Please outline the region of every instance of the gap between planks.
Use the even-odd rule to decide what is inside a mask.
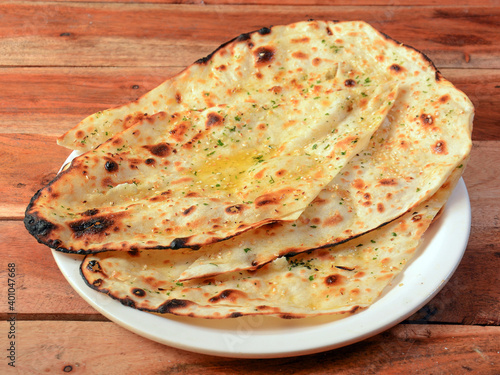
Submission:
[[[233,374],[237,373],[258,374],[274,374],[282,371],[299,375],[332,373],[354,374],[365,373],[437,373],[459,374],[468,371],[485,374],[500,372],[500,358],[496,343],[500,333],[500,327],[468,327],[399,325],[377,335],[347,346],[321,353],[288,358],[262,359],[257,363],[251,359],[227,358],[189,352],[164,345],[146,339],[109,322],[26,322],[18,324],[16,334],[20,339],[17,345],[16,365],[25,374],[54,373],[73,369],[84,373],[117,374],[130,373],[153,374]],[[1,332],[7,332],[8,322],[0,322]],[[8,369],[4,359],[3,368]]]

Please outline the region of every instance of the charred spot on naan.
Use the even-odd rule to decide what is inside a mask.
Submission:
[[[339,274],[334,274],[327,276],[324,280],[325,285],[329,286],[327,287],[340,285],[344,284],[345,280],[345,277]]]
[[[439,140],[434,144],[431,146],[432,153],[440,155],[444,155],[448,154],[446,142],[443,140]]]
[[[224,117],[219,114],[215,112],[210,112],[207,117],[207,120],[205,124],[206,128],[208,129],[214,126],[222,126],[224,122]]]
[[[154,310],[156,312],[163,314],[169,313],[177,315],[184,315],[180,313],[182,312],[182,311],[187,309],[191,306],[197,305],[194,303],[186,300],[178,299],[172,299],[167,301]]]
[[[389,71],[394,74],[398,74],[403,73],[407,70],[406,69],[400,65],[396,63],[393,64],[389,66]]]
[[[244,204],[237,204],[235,205],[228,206],[225,208],[225,212],[228,214],[232,215],[240,213],[248,207]]]
[[[172,152],[172,147],[169,143],[163,142],[153,145],[146,145],[142,147],[146,149],[153,155],[159,157],[168,157]]]
[[[146,296],[146,293],[144,289],[140,288],[132,288],[130,293],[137,297],[139,297],[141,298]]]
[[[284,188],[273,192],[264,194],[260,196],[255,199],[254,204],[257,207],[268,205],[277,205],[281,204],[282,200],[288,195],[302,193],[299,191],[294,189],[288,188]]]
[[[266,35],[271,33],[273,29],[266,27],[261,28],[261,29],[247,33],[240,34],[239,36],[232,39],[222,44],[211,53],[205,57],[197,60],[194,64],[204,65],[208,64],[212,59],[215,54],[223,50],[227,46],[233,43],[242,42],[246,42],[250,39],[253,34],[257,33],[261,35]],[[248,46],[253,49],[253,47]]]
[[[348,87],[352,87],[356,86],[356,81],[352,79],[348,79],[344,81],[344,86]]]
[[[104,273],[100,263],[98,261],[94,260],[90,260],[87,264],[86,269],[94,273],[100,273],[106,276],[106,274]]]
[[[174,128],[169,131],[170,136],[177,142],[179,143],[183,143],[185,139],[185,136],[188,130],[191,126],[191,124],[187,121],[183,121],[177,124],[176,124]]]
[[[248,296],[247,294],[239,290],[230,289],[226,289],[211,298],[207,301],[213,304],[220,303],[226,303],[224,302],[236,304],[240,299],[244,300],[249,297]]]
[[[196,206],[194,205],[191,206],[183,211],[182,214],[183,216],[187,216],[194,212],[196,210]]]
[[[396,186],[398,185],[398,181],[394,178],[384,178],[379,180],[378,186]]]
[[[111,233],[107,230],[111,228],[114,231],[122,230],[122,225],[121,220],[128,215],[124,212],[118,212],[118,213],[95,215],[89,218],[85,218],[77,220],[71,221],[68,224],[72,232],[72,234],[75,239],[83,238],[86,240],[91,241],[101,240]]]
[[[276,50],[276,48],[271,46],[263,46],[258,48],[254,51],[255,65],[257,67],[261,67],[270,65],[273,61],[275,56]]]
[[[344,220],[343,216],[337,211],[333,214],[334,215],[329,216],[323,221],[323,225],[326,226],[335,226],[343,222]]]

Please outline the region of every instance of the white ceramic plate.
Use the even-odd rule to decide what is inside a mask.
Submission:
[[[357,342],[377,334],[401,322],[422,307],[436,295],[450,278],[460,262],[467,245],[471,224],[470,202],[465,184],[461,178],[441,216],[431,226],[424,236],[424,241],[404,271],[396,277],[374,304],[365,310],[343,319],[327,316],[295,320],[284,320],[279,318],[258,316],[221,320],[209,320],[194,318],[154,315],[124,306],[119,302],[88,287],[81,276],[79,269],[83,256],[73,255],[51,251],[61,271],[73,288],[91,305],[106,317],[129,330],[152,340],[174,347],[196,352],[221,356],[247,358],[267,358],[303,355],[333,349]]]

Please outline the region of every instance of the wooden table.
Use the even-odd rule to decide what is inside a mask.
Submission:
[[[0,318],[0,373],[36,374],[41,373],[115,374],[274,373],[314,374],[327,373],[418,373],[427,374],[500,373],[500,305],[499,300],[500,230],[500,5],[498,1],[433,0],[401,1],[366,0],[358,2],[347,0],[283,0],[215,0],[197,1],[152,0],[133,2],[86,1],[0,2],[0,194]],[[357,344],[320,354],[282,359],[246,360],[212,357],[167,347],[136,335],[107,320],[76,294],[60,273],[49,250],[35,241],[25,230],[22,222],[26,205],[34,192],[52,179],[69,152],[56,144],[55,138],[93,112],[133,100],[236,35],[265,26],[304,20],[308,18],[346,20],[362,19],[393,37],[425,52],[445,76],[470,96],[476,108],[472,159],[464,175],[472,206],[472,232],[465,256],[452,279],[432,301],[404,322],[385,332]],[[8,263],[15,263],[15,362],[16,368],[8,367],[9,341],[12,312],[8,303]]]

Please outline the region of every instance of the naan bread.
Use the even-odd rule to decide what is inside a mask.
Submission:
[[[61,251],[87,253],[108,250],[150,249],[196,247],[225,239],[243,231],[277,220],[295,220],[324,187],[331,181],[353,156],[363,150],[394,104],[397,93],[397,84],[381,85],[373,89],[346,87],[344,78],[336,76],[315,90],[315,96],[306,95],[295,103],[292,98],[301,94],[293,85],[283,84],[280,96],[268,95],[276,100],[274,107],[266,107],[262,104],[248,103],[225,104],[203,110],[168,114],[163,112],[141,120],[94,149],[73,160],[71,166],[35,196],[26,212],[26,226],[39,241]]]
[[[367,93],[368,79],[372,88],[384,82],[386,76],[390,77],[391,73],[380,69],[376,66],[368,66],[369,61],[363,61],[368,55],[366,49],[373,43],[380,43],[381,36],[367,24],[360,22],[340,23],[313,21],[262,29],[244,34],[224,44],[208,56],[197,61],[180,73],[137,100],[119,107],[98,112],[88,117],[58,140],[59,144],[75,150],[88,151],[103,143],[112,136],[135,124],[143,118],[161,112],[171,113],[200,110],[233,103],[249,103],[271,110],[290,100],[292,105],[309,109],[307,115],[295,121],[307,123],[311,115],[317,111],[317,116],[327,113],[319,104],[324,100],[332,79],[336,76],[339,61],[354,62],[349,76],[341,82],[343,88],[359,88],[361,93]],[[315,100],[314,104],[302,105],[310,99]],[[346,103],[345,109],[349,110],[350,104]]]
[[[202,248],[199,252],[200,256],[180,277],[180,281],[237,270],[255,269],[280,256],[343,242],[391,221],[430,197],[443,183],[455,168],[461,168],[472,147],[471,137],[474,108],[467,96],[442,77],[430,61],[421,53],[397,43],[380,34],[365,24],[347,22],[328,25],[342,45],[335,54],[344,76],[348,76],[353,66],[357,67],[356,73],[350,75],[359,84],[369,88],[372,84],[370,76],[384,76],[387,82],[396,82],[399,86],[399,93],[385,123],[377,130],[367,148],[353,158],[337,177],[325,188],[296,221],[275,223],[252,230],[234,238]],[[377,72],[363,76],[359,72],[376,66]],[[363,45],[366,51],[361,53],[359,44]],[[309,23],[299,27],[310,27]]]
[[[418,87],[418,80],[410,82],[401,81],[401,93],[388,116],[388,120],[375,133],[367,148],[354,157],[326,188],[321,191],[297,220],[290,222],[276,222],[241,234],[225,241],[202,247],[198,253],[200,257],[179,277],[184,280],[238,270],[255,269],[280,256],[344,242],[393,220],[430,197],[456,168],[461,169],[471,150],[471,132],[473,109],[465,95],[456,89],[450,88],[445,95],[440,89],[433,93],[433,98],[421,104],[410,98],[410,87]],[[433,128],[429,129],[421,123],[420,114],[430,107],[433,108]],[[450,99],[444,104],[437,98],[446,96]]]
[[[383,227],[348,242],[331,248],[321,249],[291,257],[282,257],[253,272],[234,272],[209,278],[178,282],[178,278],[190,261],[191,253],[147,251],[130,254],[122,252],[106,252],[87,256],[82,263],[81,272],[89,286],[118,300],[125,305],[146,311],[206,318],[227,318],[245,315],[275,315],[284,318],[299,318],[334,313],[351,314],[372,304],[394,277],[401,272],[413,255],[424,233],[451,193],[461,174],[461,169],[456,169],[445,184],[428,200],[396,220]]]
[[[90,116],[58,141],[67,147],[84,152],[59,177],[34,197],[27,210],[25,225],[39,241],[64,252],[97,253],[86,257],[80,270],[90,286],[130,306],[147,311],[210,318],[262,314],[291,318],[337,313],[352,313],[370,305],[410,259],[424,233],[458,181],[470,154],[473,108],[469,99],[441,76],[432,63],[422,53],[398,43],[362,22],[333,22],[311,21],[259,30],[232,40],[135,102]]]

